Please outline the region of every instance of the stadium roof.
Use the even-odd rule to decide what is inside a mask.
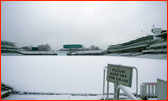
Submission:
[[[158,35],[155,36],[157,37],[167,37],[167,32],[164,32]]]
[[[7,41],[1,41],[1,44],[15,44],[15,43]]]
[[[147,35],[149,36],[142,37],[135,40],[133,40],[119,45],[127,45],[136,43],[149,40],[153,40],[153,35]]]

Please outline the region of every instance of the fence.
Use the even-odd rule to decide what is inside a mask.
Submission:
[[[157,96],[157,83],[144,83],[140,85],[140,96],[142,100],[144,100],[148,98],[146,97],[150,98],[154,97],[155,99]]]

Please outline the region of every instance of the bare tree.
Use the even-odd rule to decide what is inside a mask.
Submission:
[[[38,45],[38,50],[41,51],[47,51],[51,50],[51,48],[49,44],[45,44],[47,45]]]
[[[46,44],[45,46],[47,51],[51,50],[51,48],[49,44]]]
[[[94,45],[91,45],[90,48],[92,50],[99,50],[99,47]]]

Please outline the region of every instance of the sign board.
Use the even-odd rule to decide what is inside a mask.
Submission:
[[[133,67],[125,66],[120,65],[108,64],[107,79],[107,81],[120,84],[124,85],[128,87],[131,87],[132,85],[132,79],[133,71]]]
[[[82,45],[78,44],[71,44],[67,45],[63,45],[64,48],[73,49],[78,48],[82,48]]]

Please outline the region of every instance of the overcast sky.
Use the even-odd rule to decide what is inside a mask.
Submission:
[[[161,28],[167,31],[167,2],[165,1],[112,1],[106,2],[108,1],[68,1],[26,1],[1,1],[1,40],[13,42],[19,47],[31,45],[36,46],[43,44],[49,44],[53,50],[57,50],[63,47],[64,44],[81,44],[86,47],[90,47],[90,45],[95,45],[102,49],[107,49],[108,45],[122,43],[136,38],[144,35],[148,34],[152,34],[151,31],[154,23],[155,28]],[[143,30],[143,32],[140,31]]]

